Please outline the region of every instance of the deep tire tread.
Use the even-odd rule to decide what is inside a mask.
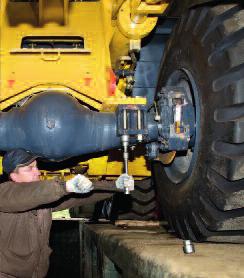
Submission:
[[[189,223],[188,219],[184,219],[184,222],[186,227],[187,233],[187,237],[188,235],[190,239],[191,238],[193,241],[197,241],[197,239]]]
[[[204,7],[201,11],[197,21],[194,27],[193,31],[194,35],[197,35],[201,26],[205,19],[205,17],[206,17],[209,10],[207,7]]]
[[[188,31],[188,30],[191,25],[195,15],[195,10],[193,9],[189,11],[191,12],[190,13],[186,23],[185,26],[184,30],[187,31]]]
[[[218,141],[214,143],[213,148],[216,153],[221,156],[225,158],[233,159],[237,159],[244,158],[244,143],[239,144],[235,144],[221,141]]]
[[[232,182],[227,180],[222,176],[212,169],[209,169],[207,176],[208,180],[211,181],[212,186],[207,188],[207,193],[212,201],[216,206],[219,209],[223,211],[231,210],[241,208],[242,204],[239,199],[243,196],[244,192],[243,181],[236,181]]]
[[[156,198],[155,191],[154,187],[150,178],[148,178],[143,180],[135,182],[135,190],[133,191],[132,192],[130,197],[131,201],[131,206],[128,211],[123,209],[117,208],[115,202],[115,214],[116,214],[113,218],[126,220],[124,219],[141,220],[153,220],[157,218],[155,211],[156,211]]]
[[[233,84],[239,80],[243,79],[244,73],[244,64],[242,64],[232,68],[227,72],[223,75],[215,80],[214,80],[213,85],[213,89],[216,93],[217,92],[232,84]]]
[[[193,178],[189,177],[190,182],[185,181],[181,183],[190,191],[177,189],[179,185],[172,184],[164,171],[162,164],[155,162],[153,168],[154,178],[160,192],[162,209],[170,225],[180,237],[197,241],[238,242],[244,242],[244,176],[243,172],[244,162],[244,99],[243,95],[244,73],[244,55],[243,50],[244,28],[243,8],[237,4],[222,4],[213,6],[198,7],[182,17],[166,48],[158,88],[164,85],[170,73],[179,67],[192,66],[195,71],[194,54],[199,55],[189,43],[185,46],[181,41],[186,38],[199,48],[206,60],[207,66],[203,71],[208,73],[204,75],[199,74],[200,78],[206,77],[203,93],[208,94],[209,99],[202,97],[207,102],[202,105],[210,106],[205,122],[211,123],[203,135],[208,143],[201,141],[204,145],[204,152],[201,156],[201,167]],[[172,186],[177,187],[173,194]],[[180,47],[183,53],[177,51]],[[188,54],[192,50],[193,55]]]
[[[242,104],[237,104],[226,107],[220,108],[215,110],[215,121],[218,122],[226,123],[227,122],[235,122],[240,121],[244,122],[244,103],[240,103]]]
[[[215,15],[213,18],[213,19],[208,26],[205,33],[202,35],[202,39],[201,40],[202,44],[205,44],[209,36],[218,26],[223,24],[223,22],[231,18],[237,13],[239,12],[239,9],[237,5],[233,6],[229,9],[227,8],[223,13],[223,9],[224,9],[229,6],[227,5],[223,5],[221,10],[221,6],[217,6],[217,14],[219,11],[219,14]]]
[[[216,48],[210,55],[208,59],[209,64],[212,65],[216,62],[217,59],[224,51],[229,49],[236,45],[241,41],[244,39],[244,28],[241,29],[234,33],[232,33],[225,37],[221,42],[217,43]]]

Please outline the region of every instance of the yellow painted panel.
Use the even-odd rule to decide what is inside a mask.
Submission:
[[[123,173],[123,156],[122,151],[116,150],[112,150],[114,151],[110,151],[108,156],[105,156],[88,160],[87,163],[89,167],[88,171],[88,175],[93,176],[118,176]],[[145,152],[143,148],[137,147],[136,149],[130,152],[128,167],[129,174],[134,176],[145,177],[150,176],[151,174],[150,166],[149,162],[145,159],[144,154]]]
[[[107,82],[107,70],[110,66],[109,43],[104,36],[106,28],[103,23],[102,5],[101,2],[71,2],[69,9],[69,17],[66,25],[58,24],[54,22],[50,22],[42,26],[38,26],[36,15],[32,7],[34,3],[22,2],[12,2],[4,0],[1,7],[1,90],[0,101],[36,86],[49,83],[53,83],[69,87],[82,93],[99,100],[108,97]],[[28,53],[15,50],[20,49],[22,39],[27,36],[80,36],[84,38],[85,48],[90,50],[90,53],[81,53],[76,51],[49,53],[44,48],[41,52],[35,51]]]

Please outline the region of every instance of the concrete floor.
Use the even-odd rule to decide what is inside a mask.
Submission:
[[[197,243],[195,246],[196,253],[188,255],[184,254],[182,250],[183,242],[159,227],[145,228],[141,227],[133,228],[124,228],[113,226],[109,224],[85,224],[83,228],[85,257],[84,258],[84,264],[85,277],[134,277],[132,278],[141,277],[149,278],[164,277],[201,277],[220,278],[231,277],[235,278],[244,277],[244,245],[232,244]],[[110,262],[109,267],[102,265],[100,256],[103,256],[102,262]],[[89,250],[94,250],[92,255]],[[94,258],[94,252],[97,254]]]

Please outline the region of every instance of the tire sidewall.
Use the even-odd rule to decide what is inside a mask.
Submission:
[[[178,30],[180,23],[175,28],[171,38],[167,45],[162,64],[158,85],[158,93],[163,86],[167,85],[169,78],[175,70],[182,70],[190,73],[194,80],[197,90],[197,95],[194,96],[197,108],[196,119],[196,142],[194,150],[194,165],[190,175],[184,181],[177,184],[173,183],[168,177],[162,164],[158,162],[154,164],[155,179],[159,179],[159,174],[161,181],[158,190],[161,202],[165,205],[170,204],[170,207],[178,210],[180,205],[186,202],[198,202],[198,194],[199,188],[203,188],[209,182],[207,178],[207,171],[208,167],[211,163],[212,155],[212,144],[214,140],[215,127],[214,120],[214,112],[216,105],[216,99],[212,87],[213,80],[216,76],[216,68],[208,66],[208,60],[211,50],[211,44],[207,47],[201,43],[201,38],[193,34],[193,30],[181,31]]]

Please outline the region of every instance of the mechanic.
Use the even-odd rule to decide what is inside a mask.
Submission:
[[[49,244],[49,237],[52,220],[52,212],[99,201],[111,197],[113,193],[109,192],[104,193],[100,192],[96,193],[92,192],[93,188],[92,182],[84,176],[80,174],[65,182],[57,178],[50,180],[40,181],[40,172],[37,166],[37,156],[22,149],[16,149],[6,153],[3,158],[3,171],[9,175],[9,181],[0,184],[0,278],[42,278],[46,276],[49,266],[49,258],[51,251]]]

